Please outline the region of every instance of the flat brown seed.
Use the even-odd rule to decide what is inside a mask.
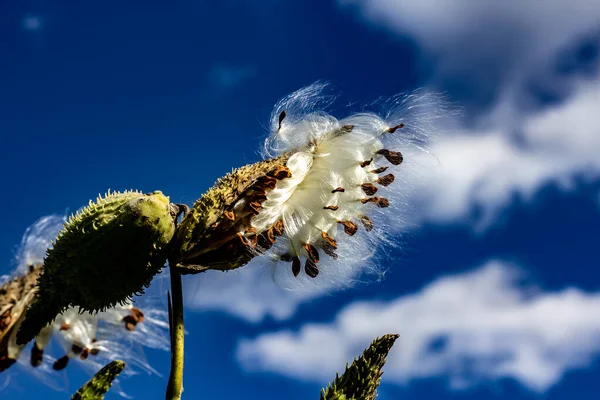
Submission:
[[[259,214],[261,209],[262,209],[262,205],[258,202],[256,201],[252,201],[254,202],[250,202],[248,206],[249,206],[254,214],[257,215]]]
[[[144,321],[144,313],[139,309],[135,307],[132,307],[131,309],[131,313],[133,317],[136,321],[138,323],[140,323]]]
[[[372,230],[373,228],[373,224],[371,220],[365,215],[364,215],[360,217],[360,220],[365,228],[366,231],[368,232]]]
[[[330,206],[323,207],[323,209],[327,209],[330,210],[335,211],[339,209],[339,207],[334,205],[330,205]]]
[[[344,232],[349,235],[352,236],[357,232],[358,228],[358,227],[354,222],[350,221],[338,221],[338,223],[342,224],[344,227]]]
[[[267,238],[270,243],[273,244],[276,242],[276,237],[273,226],[267,230]]]
[[[62,370],[67,367],[69,361],[69,357],[70,356],[66,355],[56,360],[53,364],[53,369],[57,371],[58,371]]]
[[[360,166],[363,168],[369,165],[370,165],[373,160],[373,158],[371,158],[371,159],[363,161],[360,164]]]
[[[389,206],[390,204],[389,200],[385,198],[381,197],[377,199],[377,206],[381,208],[385,208]]]
[[[70,324],[66,323],[63,323],[59,329],[61,331],[65,331],[70,329]]]
[[[308,243],[304,245],[304,249],[307,251],[309,259],[313,262],[316,263],[320,262],[319,261],[319,254],[317,249],[312,244]]]
[[[289,178],[292,176],[290,169],[284,166],[279,165],[281,166],[277,166],[274,170],[269,173],[270,176],[272,176],[278,180]]]
[[[405,125],[402,123],[393,127],[388,128],[387,131],[389,133],[393,133],[398,129],[400,129],[404,127]]]
[[[126,330],[131,332],[134,331],[137,324],[137,322],[132,315],[128,315],[124,317],[123,317],[122,321],[126,324],[125,325]]]
[[[277,236],[281,236],[283,233],[284,224],[283,226],[283,220],[279,219],[273,226],[273,228]]]
[[[84,348],[80,355],[80,359],[82,360],[86,360],[89,356],[90,352],[88,348]]]
[[[43,349],[39,348],[37,342],[35,342],[31,350],[30,360],[30,364],[34,367],[38,367],[42,364],[44,351]]]
[[[325,240],[326,244],[327,245],[324,247],[329,247],[333,249],[337,249],[337,242],[332,238],[325,232],[322,232],[321,237]]]
[[[325,246],[324,248],[323,246],[323,251],[329,256],[335,260],[337,260],[339,256],[338,255],[334,250],[333,248]]]
[[[231,211],[224,211],[224,216],[230,220],[233,221],[235,220],[235,214]]]
[[[345,125],[339,130],[343,133],[347,133],[351,132],[354,128],[354,125]]]
[[[387,175],[380,177],[377,179],[377,183],[383,186],[387,186],[394,182],[395,178],[396,177],[392,174],[387,174]]]
[[[257,181],[257,186],[260,187],[268,189],[276,189],[277,179],[273,177],[264,175],[266,176],[261,176]]]
[[[383,155],[388,161],[389,162],[394,165],[398,165],[402,163],[403,161],[403,157],[401,153],[400,152],[392,151],[386,149],[382,149],[378,151],[377,150],[376,154]]]
[[[83,351],[83,347],[80,346],[76,344],[72,344],[71,351],[75,354],[79,354]]]
[[[305,272],[308,276],[312,278],[316,278],[319,274],[319,270],[317,266],[314,262],[309,259],[307,259],[305,263]]]
[[[345,192],[345,189],[341,187],[337,187],[337,188],[332,190],[331,193],[341,192]]]
[[[291,254],[287,253],[283,254],[282,253],[279,257],[281,261],[287,262],[291,262],[293,257]]]
[[[295,255],[292,259],[292,271],[294,276],[296,277],[299,275],[301,268],[301,264],[300,259],[296,256]]]
[[[390,167],[387,166],[383,166],[376,169],[369,171],[376,174],[379,174],[385,171]]]
[[[279,114],[278,125],[278,133],[281,129],[283,120],[285,119],[286,115],[286,111],[284,110]]]
[[[99,355],[97,354],[101,351],[97,348],[92,348],[90,351],[91,355],[94,356]]]
[[[378,190],[377,186],[376,188],[372,183],[365,183],[361,185],[362,190],[364,191],[366,195],[371,196],[375,194]]]

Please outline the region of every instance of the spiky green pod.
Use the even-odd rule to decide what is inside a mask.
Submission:
[[[126,301],[136,294],[140,294],[164,265],[167,257],[167,247],[175,231],[175,219],[178,211],[160,191],[146,194],[134,191],[109,193],[71,217],[59,234],[52,248],[47,251],[43,272],[38,281],[39,290],[18,333],[18,343],[25,343],[30,340],[59,313],[71,306],[79,306],[82,310],[96,312]]]
[[[262,161],[236,169],[222,178],[197,201],[178,226],[172,245],[172,252],[169,257],[171,267],[178,268],[181,273],[197,273],[208,269],[229,270],[242,266],[257,254],[256,245],[260,243],[263,250],[272,242],[263,237],[256,237],[254,242],[239,234],[251,228],[250,219],[257,214],[261,203],[266,199],[265,192],[268,188],[273,188],[277,180],[286,178],[288,171],[285,165],[288,155]]]
[[[116,359],[104,367],[99,371],[86,383],[72,396],[71,400],[102,400],[112,385],[115,378],[122,372],[125,367],[125,362]]]
[[[374,400],[376,397],[376,389],[378,388],[382,374],[382,368],[386,362],[386,358],[395,341],[400,336],[395,334],[389,334],[379,338],[375,339],[359,358],[354,360],[351,366],[346,366],[345,372],[340,376],[337,375],[334,381],[321,391],[321,400]]]

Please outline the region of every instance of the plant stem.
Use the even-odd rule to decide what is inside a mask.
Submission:
[[[166,400],[179,400],[183,391],[184,344],[184,318],[183,303],[182,280],[181,275],[175,268],[170,268],[170,278],[172,302],[170,309],[171,358],[171,370],[166,395]]]

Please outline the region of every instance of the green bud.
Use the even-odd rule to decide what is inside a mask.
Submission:
[[[172,251],[169,257],[170,268],[177,268],[181,274],[202,272],[209,269],[230,270],[243,266],[257,254],[257,249],[265,250],[273,244],[274,232],[266,232],[261,235],[255,235],[249,239],[239,233],[251,231],[251,218],[258,214],[261,204],[266,198],[265,191],[274,188],[277,181],[288,177],[289,170],[285,166],[288,154],[279,157],[262,161],[236,169],[222,178],[197,201],[178,226],[172,245]]]
[[[379,338],[375,339],[359,358],[354,360],[351,366],[346,366],[345,372],[340,376],[336,376],[335,380],[328,385],[326,389],[322,389],[320,399],[323,400],[375,400],[376,396],[376,389],[378,388],[382,374],[382,368],[386,362],[386,358],[395,341],[400,335],[389,334]]]
[[[71,306],[79,306],[83,311],[97,312],[128,300],[135,294],[141,294],[164,265],[167,257],[167,247],[175,232],[175,221],[179,208],[169,203],[169,199],[159,191],[147,194],[134,191],[109,193],[71,217],[59,234],[52,248],[47,251],[42,274],[38,281],[39,289],[35,300],[29,309],[17,337],[19,343],[25,343],[30,340],[59,313]]]

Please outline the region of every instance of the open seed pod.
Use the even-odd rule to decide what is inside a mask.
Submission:
[[[289,170],[285,165],[288,155],[284,155],[239,168],[222,178],[197,201],[178,226],[172,242],[169,263],[172,268],[177,268],[182,274],[197,273],[208,269],[229,270],[243,266],[258,253],[269,249],[276,240],[276,236],[282,234],[282,222],[277,222],[258,234],[252,225],[252,220],[262,209],[262,203],[267,199],[266,192],[276,187],[277,182],[291,177]]]
[[[15,332],[24,318],[26,310],[35,297],[36,287],[36,282],[41,272],[41,264],[30,266],[28,275],[17,277],[0,286],[0,372],[4,371],[16,362],[20,354],[23,347],[22,345],[17,345]]]
[[[96,312],[126,301],[136,294],[140,294],[164,265],[167,257],[167,247],[175,231],[175,220],[180,208],[169,203],[169,198],[158,191],[146,194],[132,191],[121,193],[109,193],[71,217],[59,234],[52,248],[48,250],[44,263],[43,271],[38,282],[39,288],[36,298],[29,309],[17,336],[17,342],[23,344],[29,341],[58,314],[71,306],[77,306],[84,311]]]

